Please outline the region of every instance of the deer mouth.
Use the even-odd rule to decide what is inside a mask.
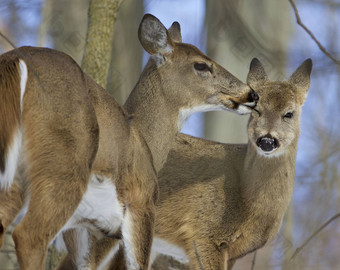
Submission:
[[[269,154],[273,152],[279,148],[279,141],[275,138],[273,137],[269,134],[266,135],[257,139],[256,144],[265,154]]]
[[[222,91],[221,91],[219,95],[219,99],[222,104],[229,110],[233,111],[239,114],[249,114],[254,107],[255,109],[256,103],[257,105],[258,95],[253,91],[252,91],[246,94],[239,98],[230,95]],[[253,93],[255,93],[256,95],[255,97]]]

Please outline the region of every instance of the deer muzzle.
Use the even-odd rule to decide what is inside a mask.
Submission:
[[[261,148],[262,151],[268,153],[272,152],[275,150],[279,147],[279,141],[275,138],[274,138],[269,134],[268,134],[264,136],[259,138],[256,143],[259,148]]]

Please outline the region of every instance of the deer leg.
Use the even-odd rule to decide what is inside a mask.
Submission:
[[[126,211],[123,221],[122,230],[123,242],[124,246],[127,269],[132,270],[148,270],[149,258],[151,251],[152,241],[153,237],[154,221],[154,204],[150,202],[151,205],[146,205],[142,203],[141,204],[135,201],[135,202],[129,205]]]
[[[85,190],[85,185],[78,185],[74,183],[79,181],[79,177],[69,178],[67,182],[55,177],[50,177],[48,185],[40,186],[32,185],[31,192],[31,197],[27,213],[22,221],[14,231],[13,236],[17,253],[20,269],[25,270],[37,270],[44,269],[44,265],[45,257],[48,245],[62,228],[63,226],[72,215],[79,203]],[[64,182],[61,185],[60,181]]]
[[[127,263],[125,258],[124,245],[119,245],[119,249],[118,250],[111,261],[109,266],[108,269],[109,270],[124,270],[128,269],[126,268]]]
[[[14,182],[9,190],[0,190],[0,247],[3,245],[4,235],[9,224],[11,224],[20,211],[24,205],[24,191],[20,185],[16,182]]]
[[[77,228],[75,229],[71,229],[63,233],[63,237],[68,253],[63,259],[60,263],[56,269],[63,270],[69,270],[96,269],[93,253],[91,251],[92,243],[93,243],[91,235],[86,228]]]
[[[208,240],[204,241],[203,242],[201,238],[200,241],[194,242],[190,251],[186,253],[189,255],[190,263],[190,269],[195,270],[225,270],[227,266],[227,255],[225,250],[221,250]]]
[[[28,177],[30,184],[30,200],[27,213],[20,224],[18,225],[13,234],[19,264],[21,270],[39,270],[44,269],[44,263],[48,245],[71,217],[79,204],[86,190],[90,176],[90,170],[96,148],[89,140],[83,145],[75,141],[74,137],[69,138],[75,149],[69,148],[69,144],[60,140],[60,134],[57,139],[49,133],[51,144],[47,146],[40,142],[33,143],[29,141],[27,150],[28,160],[34,160],[30,163]],[[29,148],[32,143],[33,147]],[[38,148],[42,144],[43,147]]]
[[[85,265],[89,269],[97,269],[109,254],[110,252],[118,242],[118,239],[110,238],[106,237],[100,240],[96,239],[95,237],[91,236],[91,251],[89,244],[87,247],[89,248],[81,248],[81,246],[86,245],[86,241],[79,241],[86,236],[82,230],[84,229],[72,229],[63,233],[64,242],[67,248],[68,254],[65,256],[56,269],[57,270],[71,270],[84,269]]]

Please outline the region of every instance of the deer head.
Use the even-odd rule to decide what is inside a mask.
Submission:
[[[308,59],[302,63],[286,82],[277,82],[269,81],[265,71],[261,63],[258,59],[254,58],[251,63],[247,81],[248,85],[258,93],[259,98],[259,102],[253,111],[250,118],[248,131],[249,139],[261,155],[270,156],[282,154],[299,135],[299,119],[302,106],[305,100],[310,83],[310,75],[312,68],[312,60]]]
[[[180,101],[180,122],[184,122],[185,118],[195,111],[226,110],[231,110],[241,114],[250,113],[250,106],[254,106],[257,96],[249,87],[204,54],[193,45],[182,43],[180,29],[180,25],[175,21],[168,31],[161,22],[155,17],[147,13],[143,18],[138,31],[139,39],[143,47],[152,57],[147,65],[154,67],[162,84],[163,94],[170,106]]]

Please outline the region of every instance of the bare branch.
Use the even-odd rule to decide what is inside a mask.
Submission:
[[[291,260],[293,260],[304,247],[319,233],[327,226],[333,221],[338,218],[340,217],[340,213],[339,213],[335,215],[326,222],[310,236],[301,246],[297,248],[291,257]]]
[[[18,47],[5,35],[0,31],[0,36],[6,40],[14,49]]]
[[[335,64],[340,65],[340,60],[336,59],[332,54],[328,52],[325,48],[318,40],[315,36],[303,23],[300,18],[299,12],[298,11],[294,0],[289,0],[290,3],[294,11],[297,23],[304,29],[315,42],[318,46],[321,51],[332,60]]]
[[[255,265],[256,259],[257,251],[255,251],[253,257],[251,266],[251,270],[254,270],[255,269]]]

